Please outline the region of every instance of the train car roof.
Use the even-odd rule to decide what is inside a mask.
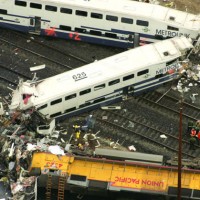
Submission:
[[[146,162],[162,163],[164,158],[163,155],[149,154],[137,152],[132,152],[116,150],[109,149],[96,148],[95,151],[96,156],[99,156],[113,158],[127,160],[141,161]]]
[[[172,24],[176,23],[178,27],[179,26],[182,26],[187,27],[190,29],[199,30],[200,28],[200,17],[196,15],[166,7],[154,4],[140,2],[128,0],[35,0],[35,2],[54,3],[57,5],[60,4],[60,6],[64,6],[69,5],[78,6],[89,8],[93,11],[97,10],[101,12],[101,10],[107,11],[108,13],[109,14],[113,12],[122,13],[128,15],[133,15],[141,17],[143,16],[148,17],[151,19],[155,18],[153,19],[164,21],[171,21]],[[171,17],[175,18],[173,19],[175,20],[171,20]]]
[[[156,64],[161,63],[172,60],[178,58],[181,54],[174,42],[178,45],[179,44],[183,49],[186,45],[189,49],[193,46],[191,44],[186,38],[183,37],[179,38],[174,38],[170,40],[164,40],[164,41],[147,45],[126,51],[124,52],[84,66],[60,74],[46,79],[37,85],[36,88],[38,93],[38,97],[37,99],[42,101],[47,98],[51,98],[64,94],[68,91],[68,93],[76,91],[78,89],[80,90],[89,88],[91,84],[105,83],[105,80],[111,80],[122,75],[128,75],[134,72],[140,71]],[[82,73],[86,73],[86,77],[83,79],[77,81],[72,77]],[[168,51],[168,55],[163,55]]]

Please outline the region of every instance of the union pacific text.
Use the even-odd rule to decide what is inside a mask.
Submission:
[[[146,179],[137,179],[129,177],[120,177],[116,176],[115,179],[115,183],[119,182],[128,183],[130,184],[131,183],[138,185],[139,184],[149,186],[155,186],[163,188],[164,186],[164,181],[157,181]]]

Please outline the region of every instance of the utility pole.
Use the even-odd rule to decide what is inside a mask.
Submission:
[[[181,200],[181,176],[182,160],[182,118],[183,102],[183,93],[181,94],[180,105],[180,111],[179,126],[179,143],[178,158],[178,191],[177,198],[178,196],[177,200]]]

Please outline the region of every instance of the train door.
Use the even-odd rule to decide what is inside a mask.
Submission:
[[[134,33],[134,48],[139,46],[140,40],[140,34],[138,33]]]
[[[134,93],[134,86],[132,85],[133,86],[124,87],[122,91],[122,94],[125,96],[130,95]]]
[[[128,38],[128,42],[131,43],[133,43],[133,46],[134,48],[139,46],[140,38],[140,34],[139,33],[135,33],[133,34],[129,34]]]
[[[35,16],[34,17],[30,17],[29,32],[32,33],[36,34],[40,34],[41,30],[41,17]]]

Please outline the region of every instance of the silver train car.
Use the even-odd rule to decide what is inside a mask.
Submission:
[[[195,41],[198,40],[200,32],[200,16],[158,5],[128,0],[0,0],[0,27],[11,29],[24,32],[42,35],[87,42],[124,48],[131,48],[140,45],[148,44],[156,41],[178,36],[182,36],[189,37]]]
[[[25,110],[34,107],[43,114],[51,118],[58,118],[64,116],[68,116],[87,111],[119,101],[126,95],[138,94],[146,90],[150,90],[178,77],[178,70],[181,66],[179,60],[185,56],[193,47],[191,40],[182,36],[169,39],[147,45],[138,47],[127,51],[92,63],[43,80],[35,81],[20,81],[19,84],[12,94],[12,101],[10,104],[10,109],[17,109]]]
[[[133,152],[116,150],[110,149],[96,148],[95,151],[95,157],[102,158],[104,158],[112,160],[122,161],[133,162],[137,163],[158,165],[162,166],[164,163],[164,157],[163,155],[149,154],[137,152]]]

